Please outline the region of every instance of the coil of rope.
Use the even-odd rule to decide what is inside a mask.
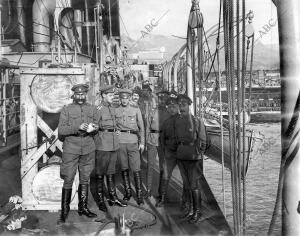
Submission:
[[[136,221],[131,221],[131,223],[126,223],[126,225],[130,230],[132,233],[134,230],[138,230],[150,227],[156,224],[157,222],[157,218],[155,214],[150,210],[142,206],[140,206],[130,202],[128,202],[128,205],[134,207],[152,215],[153,219],[151,222],[142,224],[140,225],[137,224]],[[115,217],[113,220],[109,220],[105,222],[99,227],[94,236],[98,236],[108,224],[112,223],[116,223],[115,224],[117,228],[118,222],[119,224],[118,218]]]

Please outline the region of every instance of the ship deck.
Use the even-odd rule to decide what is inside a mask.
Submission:
[[[180,208],[180,200],[182,185],[179,169],[175,168],[168,190],[167,202],[163,208],[155,208],[156,199],[153,197],[145,201],[144,207],[155,215],[156,221],[153,215],[141,209],[135,207],[135,202],[132,198],[130,202],[132,205],[124,208],[116,207],[109,207],[109,213],[106,215],[99,211],[95,202],[91,196],[89,199],[89,205],[92,210],[98,214],[97,218],[98,222],[83,216],[78,216],[77,211],[71,211],[68,218],[68,223],[58,227],[56,223],[60,212],[38,211],[26,211],[27,216],[27,220],[23,222],[22,230],[10,234],[12,235],[25,234],[32,235],[32,232],[37,232],[41,235],[94,235],[102,225],[102,221],[107,221],[107,216],[114,217],[125,214],[125,218],[135,221],[135,225],[144,226],[144,223],[150,224],[155,223],[154,225],[132,231],[131,235],[232,235],[231,230],[210,189],[205,179],[203,180],[202,185],[203,206],[202,210],[203,218],[196,224],[190,224],[180,218],[183,212]],[[10,196],[16,194],[21,195],[20,167],[18,155],[4,157],[0,161],[0,205],[5,204]],[[158,187],[159,171],[157,167],[155,170],[153,187]],[[122,188],[120,183],[120,175],[117,180],[118,195],[121,197]],[[91,182],[91,193],[95,195],[95,184],[93,180]],[[113,223],[106,225],[105,230],[115,227]],[[145,166],[145,162],[143,162],[143,172],[144,176],[146,172]],[[158,194],[154,191],[154,196]]]

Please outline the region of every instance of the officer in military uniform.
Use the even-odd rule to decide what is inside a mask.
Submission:
[[[116,109],[116,113],[117,125],[120,133],[119,137],[120,141],[120,146],[119,155],[123,181],[125,192],[123,200],[129,201],[132,195],[131,190],[129,178],[129,169],[133,172],[135,183],[137,201],[138,205],[144,204],[142,193],[142,189],[141,172],[140,174],[141,166],[140,151],[143,152],[145,143],[144,136],[144,125],[140,109],[129,105],[129,101],[131,93],[131,91],[127,89],[120,89],[119,92],[121,102],[121,106]]]
[[[164,201],[165,195],[166,193],[162,191],[167,183],[166,166],[164,157],[163,152],[159,145],[159,137],[164,121],[170,117],[170,113],[166,110],[166,101],[169,95],[169,92],[164,90],[157,93],[158,99],[158,107],[153,109],[152,110],[147,118],[146,130],[147,144],[147,195],[148,197],[152,195],[152,185],[153,171],[155,163],[157,153],[159,158],[160,178],[158,191],[159,195],[158,202],[155,206],[160,206],[162,201]]]
[[[139,107],[141,110],[142,115],[144,120],[144,124],[148,123],[146,121],[146,120],[149,115],[149,110],[151,110],[154,106],[154,98],[152,93],[152,89],[150,88],[149,81],[145,81],[142,85],[142,89],[140,90]]]
[[[174,169],[178,163],[176,156],[177,144],[175,136],[175,128],[174,123],[176,119],[179,114],[179,109],[177,101],[177,94],[175,91],[171,91],[170,96],[166,102],[167,111],[172,115],[166,120],[164,121],[160,135],[160,145],[165,159],[166,169],[167,182],[160,191],[163,193],[159,206],[163,205],[165,201],[165,197],[170,179],[171,179],[172,173]],[[187,182],[185,176],[182,176],[183,182],[182,205],[183,208],[187,208],[188,201],[187,200],[188,195],[187,186]]]
[[[188,96],[184,95],[179,95],[177,99],[180,111],[180,115],[176,117],[174,123],[175,131],[175,135],[177,146],[176,157],[178,161],[178,165],[180,166],[181,174],[185,178],[187,179],[187,186],[191,196],[190,201],[190,206],[188,212],[184,216],[184,218],[188,219],[190,223],[196,223],[201,216],[201,196],[200,192],[201,184],[201,180],[203,177],[202,163],[203,153],[206,147],[207,139],[204,122],[190,114],[189,107],[192,102]]]
[[[134,107],[138,107],[139,109],[139,101],[141,92],[141,88],[137,86],[132,90],[132,97],[131,95],[130,105]]]
[[[98,111],[98,119],[97,123],[99,126],[99,133],[95,136],[96,152],[96,159],[95,170],[97,177],[97,181],[98,205],[100,210],[106,212],[107,210],[104,200],[104,176],[106,176],[107,186],[109,195],[108,202],[111,205],[117,205],[123,207],[127,206],[127,204],[119,199],[116,193],[115,182],[116,165],[118,152],[119,147],[120,147],[115,116],[116,116],[116,108],[112,106],[115,93],[115,88],[112,84],[104,87],[100,90],[102,98],[102,102],[100,106],[97,107]]]
[[[93,138],[94,133],[98,128],[96,124],[97,122],[97,111],[95,107],[87,103],[86,99],[89,86],[85,84],[77,84],[72,87],[73,95],[73,103],[63,107],[60,115],[58,127],[58,135],[63,141],[63,145],[62,162],[60,170],[61,178],[64,180],[62,192],[61,209],[60,217],[57,223],[64,223],[69,213],[73,182],[77,169],[79,170],[79,180],[78,197],[79,201],[78,206],[78,215],[85,215],[88,217],[96,217],[97,215],[90,211],[87,206],[88,200],[89,177],[94,167],[95,153],[95,144]]]

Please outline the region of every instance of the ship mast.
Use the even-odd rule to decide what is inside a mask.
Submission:
[[[188,22],[187,39],[186,62],[187,60],[187,73],[186,90],[187,94],[191,99],[193,103],[193,108],[191,112],[192,114],[196,114],[196,103],[197,105],[196,94],[197,90],[196,89],[197,82],[196,75],[196,60],[198,55],[198,63],[199,89],[200,94],[199,99],[199,105],[200,103],[199,109],[200,115],[202,112],[202,100],[201,102],[202,97],[201,92],[202,88],[203,74],[202,66],[203,62],[203,47],[202,49],[203,41],[203,19],[202,14],[199,7],[199,0],[192,0],[192,5],[190,13]],[[198,54],[197,56],[195,54],[196,50],[196,43],[197,41]]]

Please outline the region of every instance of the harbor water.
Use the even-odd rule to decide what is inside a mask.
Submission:
[[[263,139],[257,142],[253,154],[252,152],[250,163],[246,177],[246,206],[247,210],[246,225],[246,235],[267,235],[275,203],[278,184],[281,155],[281,128],[280,123],[261,123],[259,124],[250,124],[246,127],[248,128],[261,133]],[[222,166],[215,162],[208,159],[204,163],[204,170],[206,178],[219,204],[220,208],[224,211],[222,183]],[[229,170],[225,170],[225,205],[226,217],[230,225],[233,226],[233,219],[231,185],[231,176]],[[276,221],[274,235],[281,235],[281,211]]]

